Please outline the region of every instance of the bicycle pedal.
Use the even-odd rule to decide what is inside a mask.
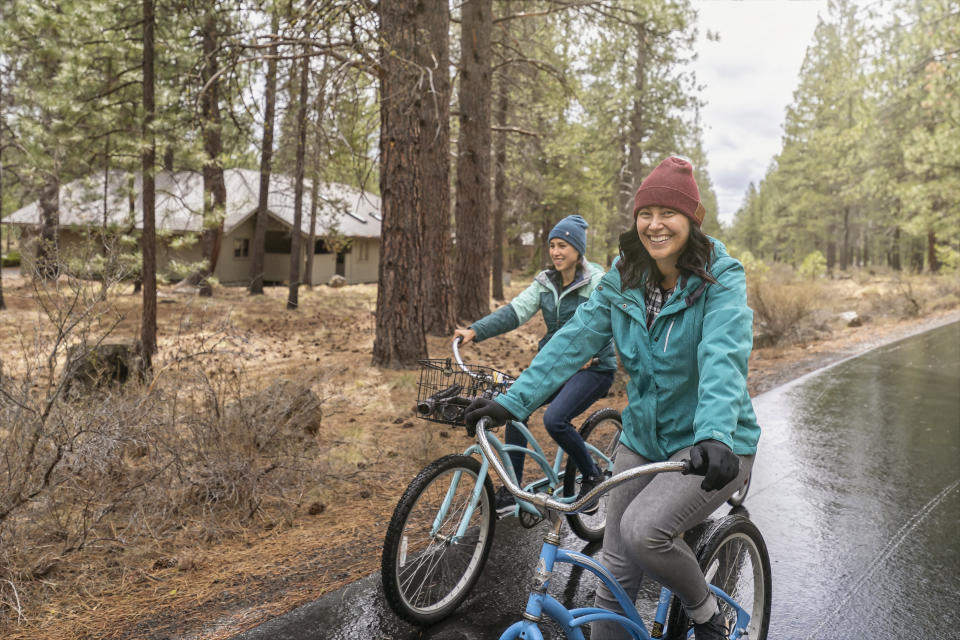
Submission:
[[[532,528],[544,520],[543,516],[538,515],[534,515],[526,511],[520,511],[519,518],[520,523],[523,527],[528,529]]]
[[[506,518],[515,516],[517,511],[517,506],[514,504],[501,507],[496,510],[496,516],[498,520],[504,519]]]

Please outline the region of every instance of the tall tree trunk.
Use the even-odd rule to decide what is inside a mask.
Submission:
[[[291,252],[287,309],[294,309],[298,307],[298,297],[300,282],[300,276],[301,258],[300,253],[304,180],[305,152],[306,144],[308,87],[309,71],[309,60],[306,47],[304,47],[300,73],[299,101],[297,119],[297,135],[294,216],[293,228],[291,235]],[[307,251],[313,251],[311,246]]]
[[[305,267],[304,280],[304,284],[311,288],[314,284],[313,279],[313,274],[316,244],[316,221],[318,208],[319,188],[320,179],[316,164],[312,173],[310,212],[309,232],[307,241]]]
[[[933,229],[929,229],[927,236],[927,262],[930,273],[937,273],[940,269],[941,264],[936,252],[936,233]]]
[[[842,245],[840,259],[840,269],[845,272],[850,265],[851,258],[850,253],[850,209],[848,205],[843,209],[842,224]]]
[[[507,80],[502,72],[497,93],[497,103],[495,111],[495,120],[497,127],[494,142],[494,198],[493,221],[492,280],[493,298],[499,301],[505,300],[503,281],[504,267],[504,231],[506,203],[506,150],[507,136],[506,129],[509,103],[508,99]]]
[[[900,228],[898,226],[894,228],[893,237],[888,255],[888,263],[890,267],[896,271],[901,271],[900,242]]]
[[[145,367],[149,369],[152,356],[157,350],[156,234],[155,225],[155,185],[154,168],[156,156],[156,139],[152,128],[155,115],[154,40],[155,17],[154,12],[154,0],[143,0],[143,106],[144,110],[143,133],[144,140],[142,162],[143,187],[142,191],[143,223],[141,241],[142,263],[141,275],[142,281],[142,306],[141,343]]]
[[[215,0],[208,0],[210,4],[205,19],[203,33],[204,62],[202,76],[205,88],[201,96],[205,158],[203,169],[204,201],[204,226],[201,236],[201,253],[205,264],[199,282],[201,296],[213,295],[209,277],[215,272],[221,247],[226,199],[226,190],[221,159],[222,150],[221,123],[219,100],[219,67],[218,60],[219,34],[216,13]]]
[[[467,0],[462,4],[461,47],[462,66],[459,92],[460,128],[458,143],[456,221],[457,257],[456,275],[457,315],[459,319],[469,322],[489,313],[491,258],[490,182],[491,147],[490,132],[491,57],[492,0]]]
[[[5,122],[3,107],[3,78],[0,74],[0,310],[6,309],[3,295],[2,274],[2,235],[3,227],[2,223],[3,211],[3,177],[4,179],[2,156],[3,144],[2,135],[4,130]]]
[[[422,300],[424,331],[434,335],[451,335],[456,326],[450,252],[450,202],[449,113],[450,91],[449,64],[449,10],[447,0],[421,0],[417,18],[420,22],[418,32],[425,35],[429,42],[419,42],[417,60],[425,73],[421,77],[419,106],[421,117],[419,150],[423,181],[421,196],[423,250],[421,254],[422,266]]]
[[[326,69],[324,68],[318,86],[314,106],[315,119],[314,123],[314,139],[311,174],[312,178],[309,232],[306,256],[305,276],[304,280],[305,284],[312,287],[314,285],[313,276],[316,241],[316,229],[321,168],[323,141],[323,129],[321,125],[325,104]]]
[[[265,258],[265,241],[270,178],[272,165],[277,76],[277,49],[276,40],[279,36],[279,14],[274,10],[271,19],[271,34],[274,39],[268,53],[265,99],[265,109],[260,168],[259,196],[253,241],[249,290],[249,294],[263,294],[263,282]]]
[[[41,225],[39,241],[36,247],[36,267],[35,274],[43,279],[54,279],[59,276],[60,271],[58,246],[59,230],[59,201],[60,183],[58,170],[55,166],[47,175],[45,183],[42,185],[39,198],[39,205],[41,217]]]
[[[107,257],[109,244],[108,235],[109,215],[110,203],[109,205],[110,163],[110,135],[105,136],[104,157],[104,163],[103,176],[104,180],[102,194],[102,215],[101,226],[99,233],[100,252],[103,257]],[[107,287],[107,280],[105,277],[103,281],[103,286]],[[146,103],[146,96],[144,100]]]
[[[381,47],[380,102],[381,127],[380,144],[381,242],[378,278],[375,337],[372,356],[372,365],[394,368],[413,367],[427,352],[423,323],[421,288],[421,191],[423,179],[420,164],[420,113],[416,103],[418,97],[410,92],[417,84],[419,73],[407,62],[415,58],[418,45],[416,11],[412,3],[388,2],[379,4]]]

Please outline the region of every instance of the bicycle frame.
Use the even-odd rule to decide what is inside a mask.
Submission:
[[[563,481],[565,473],[562,469],[564,456],[563,448],[558,447],[552,465],[549,461],[546,454],[525,424],[513,420],[512,425],[519,430],[532,450],[526,446],[506,444],[502,442],[494,435],[488,432],[485,437],[491,446],[491,450],[498,458],[502,468],[516,484],[516,474],[508,454],[512,451],[519,451],[532,458],[540,468],[545,476],[525,486],[524,490],[530,493],[546,492],[552,495],[554,489]],[[449,542],[455,544],[463,537],[481,496],[483,488],[483,479],[488,475],[491,465],[486,452],[476,443],[464,450],[463,455],[479,455],[481,462],[481,469],[476,483],[472,491],[470,500],[459,523],[457,531]],[[435,536],[448,513],[462,474],[457,472],[454,477],[431,527],[431,535]],[[541,513],[527,501],[517,500],[517,509],[524,511],[538,518],[542,517]],[[459,352],[458,346],[460,339],[456,337],[452,343],[452,350],[456,361],[462,370],[473,375],[465,366]],[[587,450],[610,463],[609,457],[587,442]],[[574,497],[563,497],[563,501],[572,501]]]
[[[617,623],[627,630],[635,640],[650,640],[663,637],[670,602],[674,594],[667,588],[662,586],[652,627],[649,634],[640,615],[622,587],[603,565],[585,554],[559,547],[562,519],[551,512],[554,522],[553,531],[545,537],[523,618],[506,629],[499,640],[542,640],[543,636],[538,625],[545,615],[557,622],[570,640],[585,640],[581,626],[598,621],[605,620]],[[573,565],[593,573],[608,587],[625,613],[619,614],[601,608],[591,607],[568,609],[546,591],[557,563]],[[748,625],[750,616],[724,592],[713,585],[709,585],[712,591],[737,611],[737,623],[732,638],[739,638]]]
[[[566,472],[562,470],[564,455],[563,451],[559,446],[551,464],[547,455],[527,427],[519,422],[512,422],[513,426],[519,430],[533,450],[524,446],[505,444],[490,432],[486,433],[487,439],[505,471],[515,483],[516,475],[508,454],[511,450],[521,451],[535,461],[545,475],[525,486],[523,490],[533,494],[545,491],[549,493],[563,481]],[[472,492],[470,500],[451,542],[456,543],[465,535],[467,527],[479,502],[483,487],[483,479],[490,471],[491,464],[483,449],[477,444],[473,444],[464,451],[464,455],[479,455],[481,462],[481,470]],[[454,476],[432,526],[430,534],[435,535],[448,513],[462,474],[458,471]],[[523,500],[517,500],[517,508],[539,518],[543,515],[531,504]],[[609,462],[609,458],[603,453],[586,442],[589,451]],[[571,496],[558,498],[567,502],[574,500]]]
[[[542,640],[539,624],[544,614],[558,622],[563,628],[568,638],[575,640],[585,640],[581,626],[601,619],[616,622],[629,631],[635,640],[649,640],[662,637],[672,593],[667,587],[662,587],[652,629],[654,634],[648,633],[640,616],[631,600],[617,581],[600,563],[581,553],[560,548],[560,531],[563,521],[559,514],[576,512],[615,486],[638,476],[664,472],[689,472],[689,461],[653,463],[630,469],[600,483],[586,495],[568,502],[558,501],[545,494],[532,495],[524,492],[513,480],[499,459],[491,459],[490,434],[486,431],[487,419],[481,419],[477,426],[478,444],[507,489],[518,498],[531,501],[547,510],[553,524],[553,531],[545,537],[534,578],[534,583],[522,620],[512,625],[500,636],[500,640],[512,640],[516,638]],[[557,562],[579,566],[597,576],[611,591],[625,614],[619,614],[603,609],[591,607],[569,610],[546,592]],[[731,637],[735,639],[740,637],[749,622],[750,615],[728,595],[710,583],[708,588],[737,611],[736,628]],[[708,569],[707,583],[716,569]]]

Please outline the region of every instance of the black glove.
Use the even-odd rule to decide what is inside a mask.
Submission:
[[[708,439],[695,444],[690,450],[690,472],[699,475],[704,475],[705,477],[701,484],[701,489],[708,491],[720,489],[736,478],[739,472],[739,457],[725,444],[716,440]]]
[[[486,417],[491,419],[494,427],[503,425],[509,420],[515,420],[515,417],[506,409],[502,405],[491,399],[483,398],[476,398],[468,406],[465,413],[465,420],[467,428],[467,432],[470,437],[474,437],[476,433],[476,425],[480,419]]]

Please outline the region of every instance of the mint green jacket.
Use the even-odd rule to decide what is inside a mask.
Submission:
[[[573,317],[577,308],[588,300],[604,275],[604,271],[601,266],[581,258],[582,269],[579,273],[579,278],[563,291],[559,291],[548,275],[548,270],[541,271],[530,285],[509,303],[475,322],[470,327],[475,333],[477,342],[508,332],[527,322],[539,311],[542,315],[547,331],[538,344],[538,349],[542,349],[563,325]],[[597,371],[614,371],[618,368],[613,343],[609,340],[589,356],[597,357],[590,369]]]
[[[628,376],[628,405],[623,413],[622,444],[651,461],[664,461],[678,450],[709,438],[723,442],[738,454],[755,454],[760,431],[747,389],[747,365],[752,346],[752,311],[747,305],[743,265],[728,255],[722,243],[711,239],[714,246],[709,271],[719,284],[711,284],[694,275],[681,280],[648,331],[646,324],[645,287],[623,290],[616,264],[602,279],[588,301],[578,307],[574,316],[552,338],[508,391],[496,399],[517,418],[525,418],[602,346],[612,338]]]

